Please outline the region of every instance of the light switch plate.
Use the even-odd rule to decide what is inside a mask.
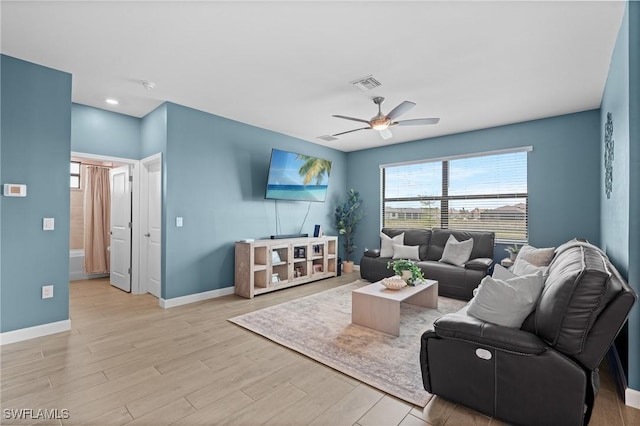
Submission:
[[[48,230],[54,230],[55,222],[54,218],[43,218],[43,230],[47,231]]]
[[[176,217],[176,227],[182,227],[183,225],[183,217]]]

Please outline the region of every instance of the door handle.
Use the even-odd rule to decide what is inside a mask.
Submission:
[[[144,236],[146,237],[150,237],[150,233],[145,233]]]

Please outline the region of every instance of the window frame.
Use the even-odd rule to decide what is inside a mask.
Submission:
[[[78,186],[72,186],[70,182],[70,189],[74,189],[78,190],[82,188],[81,181],[81,173],[82,163],[79,161],[70,160],[70,164],[77,164],[78,166],[78,173],[75,173],[71,172],[71,167],[70,170],[70,181],[72,177],[77,177],[78,179]]]
[[[421,202],[435,201],[440,203],[440,228],[449,228],[449,202],[462,200],[501,199],[507,199],[522,198],[526,200],[525,221],[525,239],[496,238],[496,243],[516,243],[523,244],[528,242],[529,236],[529,222],[528,218],[529,206],[529,198],[528,183],[526,193],[517,192],[493,194],[449,195],[449,184],[450,178],[449,162],[455,160],[524,152],[528,153],[534,150],[532,145],[510,149],[481,152],[469,154],[428,159],[416,160],[405,162],[380,164],[381,194],[380,223],[384,228],[386,216],[385,207],[388,202],[416,201]],[[441,195],[427,196],[385,198],[385,173],[387,168],[415,164],[434,163],[440,162],[442,177],[441,182],[442,188]],[[527,156],[527,174],[528,172],[528,154]]]

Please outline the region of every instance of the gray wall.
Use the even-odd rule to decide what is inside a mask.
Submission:
[[[70,215],[69,170],[71,121],[71,75],[6,56],[0,55],[2,116],[0,120],[1,134],[1,183],[27,184],[27,198],[2,197],[1,212],[1,228],[0,331],[5,332],[69,319],[68,299],[69,281],[69,237]],[[46,217],[55,218],[55,231],[42,231],[42,220]],[[54,298],[41,299],[41,287],[45,285],[54,285]]]
[[[354,257],[358,263],[364,248],[379,247],[381,194],[379,165],[421,159],[425,159],[527,146],[533,146],[533,151],[528,154],[529,232],[529,243],[539,247],[556,246],[573,237],[583,237],[598,245],[600,238],[600,182],[598,172],[600,165],[599,136],[599,110],[585,112],[459,134],[411,142],[350,153],[347,160],[348,186],[361,192],[367,214],[361,224],[356,236],[357,250]],[[507,256],[502,245],[496,248],[497,260]]]

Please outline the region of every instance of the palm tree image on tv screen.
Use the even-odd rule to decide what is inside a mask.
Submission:
[[[272,152],[266,191],[266,198],[271,199],[325,202],[332,162],[321,158],[273,149]]]

